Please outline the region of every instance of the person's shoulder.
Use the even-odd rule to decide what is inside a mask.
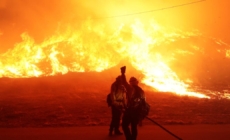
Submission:
[[[139,86],[137,86],[139,92],[144,93],[144,90]]]
[[[144,90],[139,86],[136,87],[140,90]]]
[[[112,83],[111,86],[115,86],[117,84],[116,81]]]

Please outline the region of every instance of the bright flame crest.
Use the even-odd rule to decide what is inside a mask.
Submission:
[[[132,23],[128,24],[121,24],[110,26],[102,24],[96,24],[89,20],[83,24],[80,28],[76,29],[71,27],[63,31],[59,31],[54,35],[46,39],[40,43],[36,43],[34,39],[26,33],[21,34],[22,42],[15,44],[15,47],[5,53],[0,55],[0,77],[10,77],[14,78],[23,77],[34,77],[47,76],[61,74],[65,74],[69,72],[80,72],[95,71],[100,72],[116,65],[122,60],[126,60],[130,62],[132,66],[143,74],[141,81],[145,84],[151,86],[160,91],[173,92],[183,95],[195,96],[202,98],[209,98],[209,96],[194,92],[187,91],[189,88],[189,84],[193,83],[192,76],[180,71],[178,76],[178,63],[175,62],[183,61],[185,63],[191,63],[184,60],[177,60],[189,56],[196,56],[195,52],[203,53],[203,51],[201,47],[193,43],[188,44],[187,40],[197,40],[196,37],[203,37],[199,31],[185,32],[175,29],[171,29],[161,26],[154,21],[143,24],[140,20],[136,20]],[[222,46],[227,45],[220,41],[218,42]],[[226,57],[229,57],[229,51],[226,50]]]

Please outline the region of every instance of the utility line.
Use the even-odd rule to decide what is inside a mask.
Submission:
[[[103,19],[116,18],[129,16],[143,14],[152,12],[161,11],[163,10],[175,8],[189,5],[194,4],[201,3],[199,2],[203,2],[206,0],[199,0],[201,1],[196,1],[182,4],[170,6],[171,7],[166,7],[152,10],[139,12],[127,14],[119,15],[105,17],[97,18],[92,18],[95,19]]]

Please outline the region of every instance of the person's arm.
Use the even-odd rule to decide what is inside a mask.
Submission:
[[[129,91],[130,86],[127,81],[126,78],[125,71],[126,73],[126,66],[124,66],[120,68],[121,70],[121,76],[123,84],[128,92],[128,89]]]
[[[127,108],[127,92],[125,88],[126,87],[122,87],[124,88],[123,99],[124,110],[125,109]]]
[[[145,101],[146,101],[146,98],[145,93],[142,89],[141,98],[142,99]]]
[[[111,90],[110,94],[111,92],[110,96],[112,103],[113,106],[115,103],[114,96],[115,98],[115,87],[114,82],[111,86]]]
[[[120,68],[121,70],[121,76],[123,84],[126,90],[126,107],[128,103],[129,104],[128,102],[130,101],[132,92],[132,88],[130,84],[127,82],[125,73],[126,71],[126,66],[124,66]]]

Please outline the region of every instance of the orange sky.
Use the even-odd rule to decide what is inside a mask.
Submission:
[[[21,41],[20,34],[26,31],[38,42],[43,40],[46,37],[55,33],[60,24],[78,24],[88,17],[97,18],[102,18],[99,22],[123,22],[130,19],[137,18],[145,20],[154,18],[160,24],[182,29],[189,30],[197,29],[206,35],[215,37],[224,41],[230,44],[230,18],[229,14],[230,1],[226,0],[216,1],[218,0],[208,0],[185,6],[147,13],[124,17],[107,19],[103,19],[103,17],[107,17],[153,10],[193,2],[195,2],[190,0],[176,0],[172,2],[171,0],[166,0],[158,2],[146,0],[118,0],[114,1],[94,0],[81,0],[83,1],[71,0],[67,1],[63,0],[55,1],[57,0],[36,0],[32,1],[28,0],[0,0],[0,53],[4,52],[9,48],[13,48],[13,44]]]

